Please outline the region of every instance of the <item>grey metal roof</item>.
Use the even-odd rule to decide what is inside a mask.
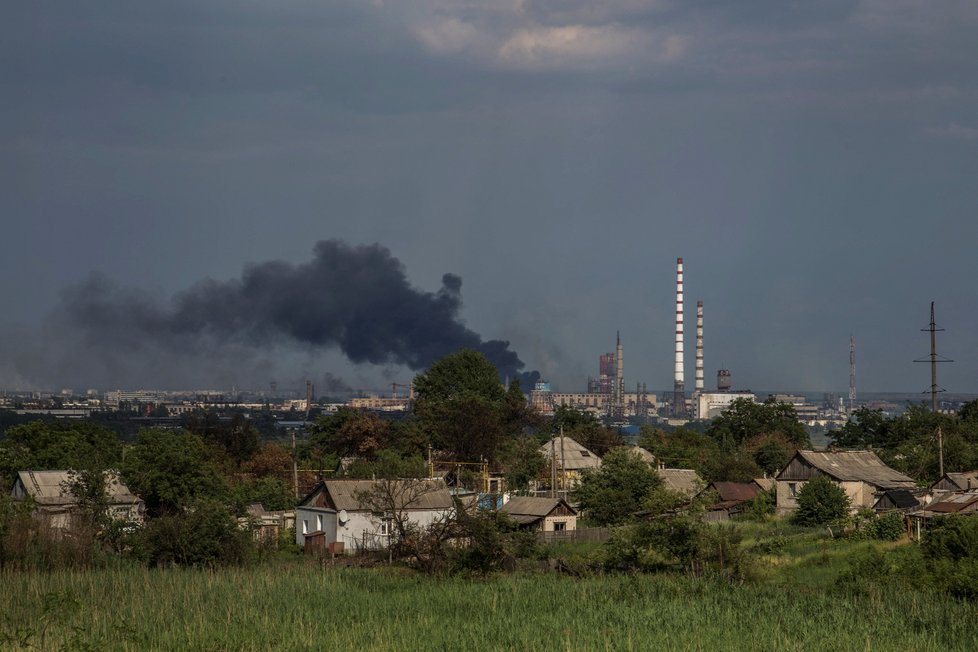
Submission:
[[[824,451],[798,450],[797,455],[814,467],[839,481],[861,481],[885,489],[907,487],[914,487],[915,483],[913,479],[885,465],[877,455],[870,451]]]
[[[427,480],[395,480],[392,493],[400,503],[397,508],[409,510],[450,510],[454,505],[451,495],[443,481]],[[363,502],[362,497],[380,488],[385,481],[363,480],[326,480],[323,484],[326,492],[337,510],[358,511],[371,510],[370,505]]]
[[[72,472],[68,470],[56,470],[52,471],[18,471],[18,480],[23,487],[26,494],[30,496],[38,505],[69,505],[75,503],[77,499],[64,488],[72,479]],[[141,502],[140,498],[132,493],[125,484],[121,482],[117,471],[106,471],[107,485],[107,494],[111,504],[133,504]]]
[[[520,523],[519,517],[531,517],[535,520],[546,516],[561,504],[571,511],[577,513],[563,500],[558,498],[518,496],[511,499],[499,510],[508,514]]]
[[[685,494],[691,496],[697,493],[703,486],[703,481],[694,469],[666,469],[664,468],[655,470],[663,481],[663,486],[668,490]]]
[[[571,438],[556,436],[538,449],[549,461],[553,457],[556,461],[556,465],[570,471],[601,467],[601,458]]]

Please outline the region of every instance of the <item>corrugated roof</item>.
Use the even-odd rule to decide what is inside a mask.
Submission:
[[[697,493],[703,487],[703,482],[694,469],[657,469],[656,471],[663,481],[663,486],[668,490],[685,494],[691,496]]]
[[[773,478],[768,478],[764,477],[762,478],[754,478],[752,481],[758,485],[762,490],[766,491],[770,491],[774,486],[775,482]]]
[[[72,481],[72,472],[68,470],[56,470],[52,471],[18,471],[18,478],[26,493],[39,505],[66,505],[75,503],[77,499],[65,489],[66,485]],[[139,497],[132,494],[128,487],[121,482],[117,471],[106,471],[107,483],[107,492],[110,502],[114,504],[133,504],[142,501]]]
[[[562,467],[569,471],[580,470],[600,467],[602,459],[570,437],[562,437],[556,436],[538,449],[549,461],[554,456],[558,468]]]
[[[631,444],[633,445],[614,447],[627,450],[638,456],[650,465],[655,467],[656,458],[651,452],[636,444]]]
[[[451,495],[443,482],[438,480],[396,480],[394,486],[395,499],[401,502],[397,509],[418,510],[442,510],[451,509],[454,505]],[[325,480],[323,485],[336,510],[361,511],[369,510],[370,506],[362,501],[362,497],[378,489],[384,481],[364,480]]]
[[[956,513],[978,502],[978,493],[972,492],[952,494],[926,507],[927,511],[941,513]]]
[[[877,455],[870,451],[821,451],[799,450],[797,455],[822,472],[840,481],[861,481],[884,489],[914,487],[915,483],[911,478],[885,465]]]
[[[500,510],[508,514],[520,523],[519,517],[531,517],[535,520],[546,516],[561,504],[574,513],[574,510],[563,500],[558,498],[518,496],[510,499]]]

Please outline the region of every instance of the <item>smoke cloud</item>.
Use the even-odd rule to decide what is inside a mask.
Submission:
[[[403,264],[380,244],[353,246],[333,239],[316,243],[311,261],[297,264],[277,260],[247,266],[239,278],[226,281],[205,280],[166,301],[142,291],[122,287],[100,276],[93,276],[81,284],[66,290],[53,321],[79,338],[84,349],[102,353],[102,365],[119,366],[143,360],[165,367],[168,354],[208,360],[218,354],[224,362],[233,357],[267,358],[269,349],[277,346],[298,347],[313,353],[337,349],[354,364],[401,365],[421,371],[439,358],[463,348],[479,349],[496,367],[502,377],[517,377],[524,364],[505,340],[484,340],[460,321],[462,278],[446,273],[437,292],[425,292],[410,285]]]

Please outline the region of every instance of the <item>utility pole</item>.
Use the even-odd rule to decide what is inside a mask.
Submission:
[[[850,342],[849,367],[849,391],[848,395],[849,403],[849,416],[853,414],[856,395],[855,376],[855,343],[854,336],[850,335]]]
[[[300,498],[299,494],[298,477],[297,461],[295,428],[294,427],[290,429],[291,435],[292,461],[293,489],[296,499]]]
[[[930,310],[930,322],[929,327],[920,331],[930,333],[930,354],[928,358],[915,360],[914,362],[930,362],[931,372],[931,384],[930,388],[932,413],[937,414],[937,393],[946,391],[937,384],[937,362],[954,362],[946,358],[940,359],[936,351],[936,333],[945,329],[936,327],[934,302],[932,300]],[[936,433],[939,457],[939,473],[942,478],[944,474],[943,441],[941,428],[939,424]]]

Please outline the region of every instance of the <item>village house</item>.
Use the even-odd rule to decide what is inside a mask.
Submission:
[[[505,513],[521,527],[535,531],[548,532],[575,531],[577,522],[577,512],[564,500],[560,498],[518,496],[511,498],[499,511]]]
[[[295,527],[295,510],[266,510],[261,503],[251,503],[246,510],[246,516],[238,519],[239,523],[242,527],[253,527],[255,541],[264,544],[268,544],[276,542],[282,532]]]
[[[319,483],[300,502],[296,509],[296,543],[310,549],[352,553],[363,550],[386,549],[396,534],[396,519],[422,528],[451,515],[455,504],[444,482],[426,479],[422,480],[326,480]]]
[[[71,494],[69,486],[73,479],[73,472],[65,470],[53,471],[20,471],[11,491],[11,497],[15,500],[31,499],[36,507],[34,512],[35,516],[52,528],[60,530],[70,529],[79,513],[77,498]],[[131,492],[121,481],[117,471],[106,471],[107,513],[112,520],[134,523],[142,523],[145,515],[145,502]]]
[[[570,437],[556,436],[539,448],[540,453],[546,458],[550,466],[551,476],[556,479],[556,489],[563,491],[573,489],[580,481],[583,472],[592,469],[598,469],[601,465],[601,458]]]
[[[777,513],[782,514],[789,513],[798,507],[797,494],[809,480],[821,475],[826,476],[845,491],[850,500],[853,512],[863,507],[872,508],[885,491],[895,489],[913,489],[916,483],[909,477],[885,465],[876,454],[870,451],[825,451],[799,450],[775,479],[777,484]]]

